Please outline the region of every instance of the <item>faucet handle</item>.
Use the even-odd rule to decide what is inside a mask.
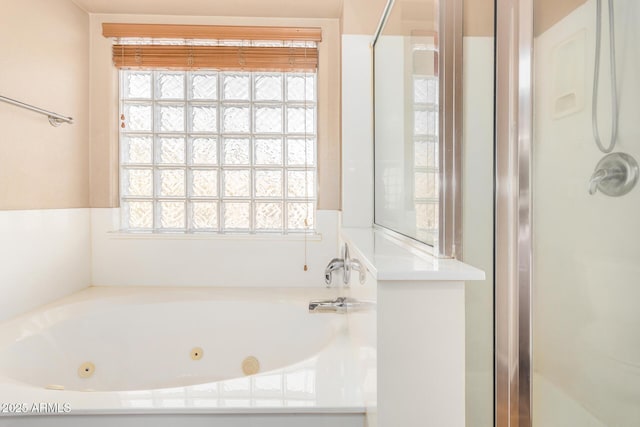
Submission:
[[[599,161],[588,183],[588,191],[591,196],[598,191],[608,196],[617,197],[627,194],[636,185],[639,175],[639,169],[638,164],[633,157],[628,154],[620,152],[608,154]]]
[[[349,248],[347,242],[346,244],[345,242],[343,251],[344,265],[343,281],[344,287],[349,287],[350,285],[351,271],[351,262]]]
[[[359,260],[350,258],[348,245],[345,242],[343,253],[344,258],[335,258],[330,261],[325,270],[325,282],[327,287],[331,287],[333,274],[333,271],[340,269],[344,269],[343,276],[343,282],[345,287],[350,286],[350,277],[352,269],[359,272],[359,280],[361,284],[364,284],[366,277],[366,267],[363,266]]]
[[[337,270],[344,267],[344,260],[339,258],[335,258],[330,261],[325,270],[325,282],[328,288],[329,287],[330,287],[332,283],[332,275],[333,271]]]
[[[350,258],[349,248],[347,243],[345,243],[344,248],[344,283],[345,287],[350,287],[351,271],[354,270],[359,272],[359,280],[360,284],[364,284],[366,277],[366,269],[359,260]]]
[[[359,282],[360,284],[364,284],[366,280],[366,274],[367,270],[365,266],[357,259],[354,259],[350,260],[350,269],[357,271],[358,271],[359,275]]]
[[[609,175],[609,171],[605,169],[596,169],[589,180],[588,187],[588,191],[589,195],[594,195],[597,191],[598,185]]]
[[[343,249],[344,268],[343,277],[343,281],[344,287],[349,287],[350,285],[351,263],[350,257],[349,248],[347,243],[345,243]]]

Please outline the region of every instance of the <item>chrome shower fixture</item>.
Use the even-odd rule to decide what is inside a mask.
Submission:
[[[589,195],[593,195],[598,191],[608,196],[617,197],[624,195],[631,191],[638,181],[638,175],[639,169],[638,164],[634,158],[628,154],[619,152],[609,154],[603,157],[598,163],[589,181],[588,188]]]

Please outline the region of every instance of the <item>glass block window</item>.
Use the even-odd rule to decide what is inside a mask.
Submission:
[[[439,216],[439,155],[438,151],[439,143],[439,131],[438,108],[439,101],[438,86],[438,77],[431,75],[419,75],[413,74],[413,154],[414,204],[415,208],[417,237],[421,240],[431,244],[437,239]]]
[[[121,70],[120,186],[122,229],[126,231],[172,232],[255,233],[300,233],[314,230],[316,199],[316,153],[317,129],[316,73],[131,70]]]

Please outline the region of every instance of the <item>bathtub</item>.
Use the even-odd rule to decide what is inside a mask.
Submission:
[[[335,291],[319,289],[138,288],[92,287],[0,325],[0,417],[0,425],[10,419],[12,425],[108,425],[117,418],[117,424],[140,425],[141,416],[155,425],[187,425],[264,426],[325,425],[329,418],[341,426],[363,426],[366,394],[372,392],[362,389],[372,372],[363,372],[362,350],[349,337],[345,314],[308,314],[309,299],[335,297]]]

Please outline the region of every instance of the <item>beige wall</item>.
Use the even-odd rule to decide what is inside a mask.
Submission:
[[[239,1],[219,0],[92,0],[72,0],[85,10],[93,14],[128,14],[145,15],[143,14],[194,16],[245,16],[249,13],[253,16],[280,18],[284,17],[289,18],[339,18],[343,0],[245,0]]]
[[[373,35],[378,24],[387,0],[344,0],[343,14],[341,21],[343,34],[366,34]],[[393,15],[390,19],[391,26],[403,28],[413,25],[413,30],[432,30],[436,28],[434,18],[436,11],[435,0],[431,3],[422,1],[410,0],[397,0]],[[463,27],[465,36],[492,36],[494,32],[494,9],[493,0],[463,0]],[[394,16],[396,21],[403,21],[394,23]],[[575,2],[584,0],[571,0]],[[421,20],[415,20],[417,16]],[[424,28],[426,24],[429,28]]]
[[[534,3],[534,32],[536,36],[541,34],[572,12],[581,5],[585,3],[586,0],[536,0]]]
[[[3,0],[0,18],[0,95],[8,97],[74,118],[74,125],[64,124],[57,128],[50,126],[46,117],[5,103],[0,104],[0,209],[34,209],[89,207],[88,123],[89,115],[89,75],[88,71],[89,55],[89,16],[68,0]]]
[[[101,23],[106,22],[161,23],[215,25],[288,25],[321,27],[323,31],[323,41],[319,44],[318,111],[318,131],[319,135],[318,148],[318,209],[340,210],[341,161],[340,156],[340,46],[339,21],[335,19],[307,19],[216,17],[198,17],[143,15],[120,15],[100,14],[91,16],[90,34],[91,52],[90,64],[91,82],[90,94],[92,107],[91,116],[91,207],[115,207],[119,204],[118,187],[118,85],[117,72],[111,61],[111,41],[102,36]]]
[[[463,0],[463,26],[464,36],[472,36],[476,37],[485,36],[494,36],[494,0]]]
[[[375,32],[387,0],[344,0],[341,20],[342,34],[354,34],[373,35]]]
[[[438,0],[417,2],[412,0],[396,0],[392,10],[385,25],[384,35],[402,35],[407,36],[425,34],[431,34],[438,31]]]

